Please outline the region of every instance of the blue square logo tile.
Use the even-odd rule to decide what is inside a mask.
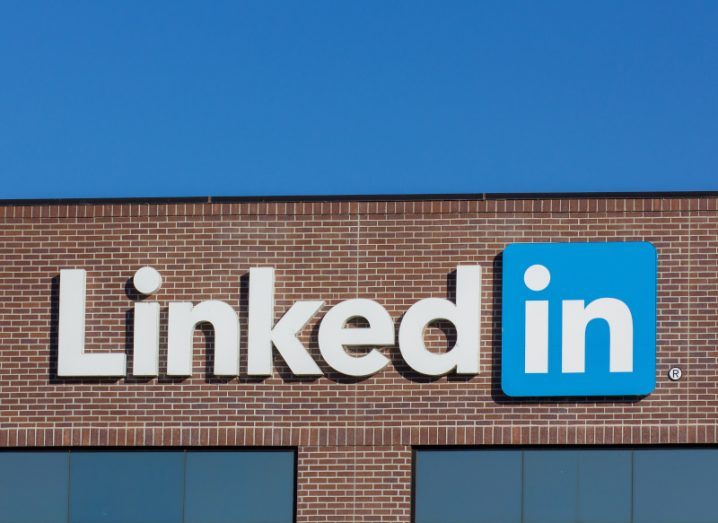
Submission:
[[[513,397],[647,395],[655,389],[656,353],[656,249],[648,242],[622,243],[511,244],[503,252],[501,382],[504,393]]]

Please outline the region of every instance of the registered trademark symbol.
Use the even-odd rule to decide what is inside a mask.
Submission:
[[[682,371],[680,368],[676,367],[672,367],[668,372],[668,376],[671,381],[677,381],[681,379],[682,375]]]

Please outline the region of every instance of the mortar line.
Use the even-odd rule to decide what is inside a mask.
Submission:
[[[692,342],[693,342],[693,333],[691,324],[692,308],[692,302],[693,298],[692,293],[692,275],[693,271],[692,264],[692,247],[693,231],[691,218],[692,214],[691,211],[687,211],[688,233],[688,244],[687,263],[688,267],[687,290],[687,297],[688,301],[687,306],[687,344],[686,351],[681,359],[682,361],[685,357],[685,362],[687,362],[690,355]],[[692,389],[690,376],[687,376],[687,385],[689,396],[691,393]],[[681,361],[681,366],[684,368],[687,364]]]
[[[355,249],[355,298],[359,298],[360,264],[360,238],[361,216],[358,210],[356,214]],[[352,510],[353,518],[356,522],[357,514],[357,465],[357,456],[356,447],[351,449],[353,456],[354,469],[352,472]],[[358,426],[358,387],[353,387],[353,409],[354,425]],[[354,442],[356,445],[356,433],[354,436]]]

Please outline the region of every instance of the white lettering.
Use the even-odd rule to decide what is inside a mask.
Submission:
[[[198,323],[207,322],[213,325],[215,342],[214,365],[214,374],[222,376],[239,376],[239,324],[237,315],[233,308],[225,302],[210,300],[202,302],[195,306],[187,302],[173,302],[169,303],[168,348],[167,374],[175,376],[188,376],[192,374],[193,333]]]
[[[562,372],[567,373],[585,373],[585,337],[587,325],[595,319],[601,319],[607,321],[609,328],[609,372],[633,372],[633,321],[631,311],[623,301],[612,298],[601,298],[591,302],[588,306],[584,306],[584,300],[563,300],[562,305],[563,310],[562,319]]]
[[[455,369],[458,374],[476,374],[479,370],[479,355],[481,303],[481,266],[458,266],[456,273],[456,304],[445,299],[431,298],[421,300],[410,307],[404,316],[399,329],[399,348],[406,362],[415,370],[423,374],[435,376],[446,374]],[[456,329],[457,337],[455,346],[447,352],[438,354],[427,350],[423,337],[425,327],[436,319],[444,319],[453,323]]]
[[[410,306],[399,327],[399,350],[409,365],[419,373],[436,376],[456,370],[459,374],[477,374],[479,369],[481,286],[481,267],[460,265],[457,269],[456,303],[443,299],[429,297]],[[296,376],[322,376],[322,371],[297,336],[323,305],[322,300],[297,302],[274,324],[274,268],[250,268],[249,289],[247,374],[251,376],[270,376],[273,371],[273,346]],[[383,369],[391,361],[377,348],[395,345],[394,325],[390,314],[379,304],[369,299],[353,299],[339,303],[329,310],[319,325],[318,342],[323,359],[338,372],[355,377],[369,376]],[[237,312],[226,302],[208,300],[195,305],[188,302],[169,302],[167,374],[171,376],[191,376],[194,332],[198,324],[208,322],[214,329],[215,346],[213,373],[220,376],[239,376],[240,327]],[[125,376],[127,359],[123,353],[84,353],[85,318],[85,270],[61,270],[58,354],[58,375],[63,376]],[[133,376],[157,376],[159,371],[160,304],[156,302],[136,302],[134,309]],[[448,320],[456,326],[457,338],[455,346],[443,354],[431,353],[426,347],[423,337],[425,326],[438,319]],[[143,267],[136,272],[133,281],[137,290],[146,295],[154,294],[161,286],[162,278],[153,267]],[[369,323],[367,327],[347,328],[347,323],[357,317]],[[370,347],[366,353],[357,356],[347,352],[347,347]]]
[[[374,348],[364,355],[360,356],[351,356],[345,351],[345,346],[382,346],[393,345],[395,340],[393,322],[387,311],[379,304],[371,300],[363,299],[354,299],[342,302],[333,307],[324,317],[319,328],[319,345],[322,356],[327,363],[337,371],[350,376],[368,376],[377,372],[389,363],[389,359]],[[347,322],[355,318],[363,318],[369,323],[368,327],[345,328]]]
[[[159,340],[160,318],[160,305],[156,302],[136,302],[134,310],[133,357],[133,376],[157,376],[159,372]],[[132,279],[135,290],[147,296],[153,294],[161,287],[162,279],[158,271],[151,267],[142,267],[135,274]]]
[[[549,336],[549,302],[545,300],[528,300],[525,304],[525,373],[548,373],[549,358],[548,354]],[[549,270],[545,266],[536,264],[529,267],[524,274],[524,283],[530,290],[538,292],[545,290],[549,285],[551,277]]]
[[[60,270],[58,338],[58,375],[66,377],[75,376],[91,376],[95,377],[110,376],[124,376],[126,372],[126,358],[124,353],[85,353],[85,311],[86,289],[86,271],[81,269]]]
[[[251,268],[249,277],[248,350],[248,374],[256,376],[268,376],[272,374],[272,343],[274,345],[293,373],[302,376],[320,376],[322,372],[296,336],[323,305],[323,301],[300,301],[295,303],[273,327],[274,307],[274,268]]]

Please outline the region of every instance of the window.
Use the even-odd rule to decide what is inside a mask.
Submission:
[[[0,523],[63,523],[67,522],[68,502],[68,486],[69,454],[65,452],[0,452]]]
[[[468,451],[419,451],[416,455],[416,488],[415,495],[417,522],[466,523],[513,523],[520,520],[521,514],[521,480],[521,453],[511,451],[480,452]],[[483,506],[481,510],[474,509]]]
[[[705,449],[699,450],[681,449],[668,452],[659,450],[636,452],[634,456],[634,500],[635,506],[634,523],[670,523],[688,521],[692,523],[715,523],[718,518],[718,449]]]
[[[0,523],[291,523],[294,518],[294,452],[290,450],[232,451],[2,451],[0,457]]]
[[[182,521],[183,475],[183,452],[118,452],[74,452],[70,454],[70,520],[74,523],[121,522],[144,523],[170,523]]]
[[[222,453],[218,452],[193,452],[187,454],[185,512],[185,523],[226,523],[289,522],[293,520],[294,478],[294,454],[289,452],[277,452],[271,453],[253,452]],[[238,471],[244,471],[240,478],[236,477]]]
[[[715,523],[718,519],[718,512],[714,500],[718,487],[718,449],[596,449],[556,450],[527,449],[523,450],[420,450],[415,453],[415,523]]]

